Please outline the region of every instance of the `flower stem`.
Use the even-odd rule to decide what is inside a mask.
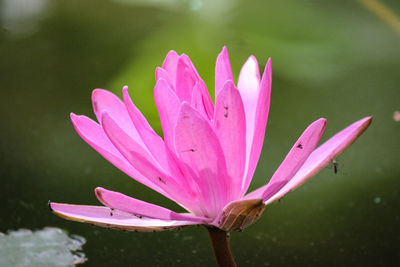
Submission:
[[[214,252],[217,262],[220,267],[236,267],[236,264],[232,255],[229,243],[229,233],[214,227],[207,227],[213,248]]]

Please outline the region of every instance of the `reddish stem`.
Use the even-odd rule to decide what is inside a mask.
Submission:
[[[236,264],[232,255],[229,243],[229,233],[222,230],[218,228],[212,227],[207,227],[213,248],[214,252],[217,262],[220,267],[236,267]]]

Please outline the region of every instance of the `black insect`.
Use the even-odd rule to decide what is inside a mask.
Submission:
[[[303,149],[303,147],[301,143],[299,143],[296,147],[300,149]]]
[[[182,152],[196,152],[196,150],[192,148],[190,149],[189,149],[181,151]]]
[[[224,108],[226,112],[224,115],[225,118],[228,118],[228,111],[229,107],[228,106],[224,106]]]
[[[331,163],[335,174],[337,174],[338,170],[338,163],[334,158]]]

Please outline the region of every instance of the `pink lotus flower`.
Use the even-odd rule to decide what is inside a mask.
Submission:
[[[257,61],[252,55],[243,66],[236,87],[233,78],[227,50],[225,46],[217,59],[215,71],[215,106],[212,101],[207,89],[188,56],[173,51],[169,52],[161,68],[156,69],[155,99],[165,139],[157,135],[131,100],[127,86],[123,88],[123,102],[113,94],[101,89],[94,90],[92,96],[94,112],[100,124],[84,116],[71,115],[72,122],[79,135],[99,153],[118,168],[133,178],[179,204],[189,212],[179,213],[100,187],[95,189],[96,197],[105,206],[91,206],[50,203],[51,211],[66,219],[112,228],[134,231],[160,231],[188,225],[204,225],[225,231],[240,230],[254,222],[267,205],[295,189],[327,165],[347,148],[371,123],[372,117],[366,117],[352,124],[315,149],[325,129],[326,119],[318,119],[305,129],[267,185],[247,194],[262,148],[269,110],[272,74],[271,61],[268,60],[262,78],[260,74]]]

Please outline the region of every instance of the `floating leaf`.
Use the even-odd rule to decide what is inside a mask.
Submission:
[[[27,266],[31,267],[38,266],[75,266],[86,261],[85,254],[81,252],[78,252],[86,242],[85,238],[77,235],[69,235],[59,228],[47,227],[46,228],[32,232],[31,230],[25,229],[20,229],[16,231],[10,231],[6,234],[0,233],[0,266]]]

